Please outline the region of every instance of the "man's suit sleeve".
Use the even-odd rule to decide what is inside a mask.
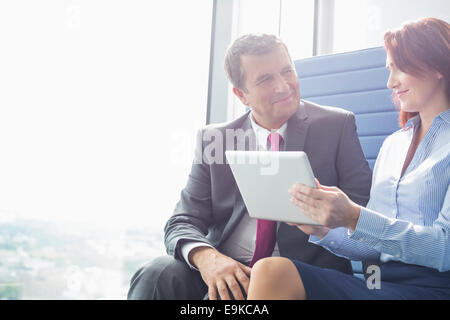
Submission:
[[[363,206],[367,204],[369,197],[372,175],[369,165],[363,153],[361,145],[357,135],[354,113],[348,113],[344,122],[341,135],[339,142],[339,146],[337,154],[336,163],[339,183],[338,187],[342,190],[356,203]]]
[[[207,239],[208,227],[213,223],[211,204],[211,182],[209,166],[203,160],[203,130],[199,130],[197,134],[195,156],[186,186],[181,192],[180,200],[176,205],[173,214],[166,224],[164,229],[165,233],[164,239],[167,253],[178,259],[183,259],[181,249],[182,243],[193,241],[206,243],[211,245]]]

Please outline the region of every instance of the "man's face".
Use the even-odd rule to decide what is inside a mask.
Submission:
[[[300,101],[299,85],[297,75],[293,64],[289,56],[284,47],[280,46],[272,52],[261,55],[247,55],[241,56],[241,62],[245,75],[245,84],[246,91],[235,88],[234,92],[244,104],[252,108],[253,115],[257,123],[269,130],[273,129],[277,129],[293,115],[297,111]]]

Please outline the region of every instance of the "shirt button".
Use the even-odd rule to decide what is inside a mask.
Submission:
[[[395,256],[396,258],[400,258],[402,256],[400,254],[396,254]]]
[[[366,239],[362,237],[358,239],[360,240],[358,241],[362,241],[361,242],[365,240]]]
[[[330,241],[330,244],[333,245],[336,243],[334,241]]]

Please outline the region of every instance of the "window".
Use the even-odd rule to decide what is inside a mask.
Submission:
[[[285,42],[293,59],[297,59],[309,57],[313,55],[313,38],[314,16],[314,0],[235,0],[234,5],[233,39],[247,33],[270,33],[279,35],[281,39]],[[246,108],[232,92],[232,88],[230,86],[228,95],[229,107],[228,120],[233,119],[245,112]]]
[[[301,1],[295,0],[281,0],[280,25],[280,36],[289,48],[290,54],[293,60],[310,57],[313,55],[314,15],[314,0]]]
[[[431,16],[450,21],[450,2],[446,0],[415,0],[413,6],[409,0],[392,1],[388,0],[287,0],[234,0],[233,39],[248,32],[265,32],[279,35],[289,48],[291,56],[295,60],[312,56],[314,51],[316,55],[336,53],[374,47],[383,45],[383,35],[387,30],[399,28],[402,23],[418,19],[422,17]],[[228,119],[222,120],[231,120],[244,113],[246,109],[234,95],[229,87],[228,96]],[[316,33],[316,42],[314,45],[314,33]],[[316,15],[318,21],[314,21]]]
[[[181,189],[185,185],[193,155],[195,132],[205,122],[212,10],[212,0],[189,1],[179,0],[157,1],[94,0],[44,1],[23,0],[0,3],[0,118],[0,261],[0,299],[125,299],[130,279],[138,268],[156,256],[163,254],[163,227],[174,208]]]
[[[436,0],[432,1],[424,0],[416,0],[413,2],[406,0],[399,0],[395,1],[383,0],[334,0],[334,42],[333,53],[360,49],[379,46],[383,46],[383,36],[386,31],[390,29],[396,29],[400,27],[402,23],[430,16],[439,18],[450,21],[450,4],[448,0]]]

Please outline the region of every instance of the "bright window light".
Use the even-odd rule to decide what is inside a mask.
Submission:
[[[185,185],[193,156],[196,129],[205,124],[212,11],[212,1],[168,0],[164,1],[86,0],[52,1],[0,1],[0,165],[0,299],[84,299],[125,298],[131,276],[139,267],[154,257],[165,253],[162,238],[164,224],[173,211],[181,190]]]

